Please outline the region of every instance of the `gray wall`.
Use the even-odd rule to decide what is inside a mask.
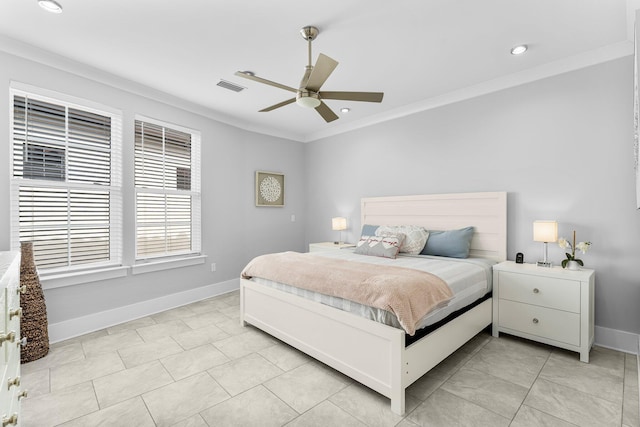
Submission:
[[[287,250],[303,250],[308,242],[334,240],[338,236],[330,230],[330,217],[341,215],[349,218],[348,240],[354,241],[359,231],[359,201],[361,197],[389,195],[481,191],[509,191],[508,252],[511,259],[521,250],[529,263],[541,257],[542,245],[532,241],[531,230],[534,219],[557,219],[560,224],[560,235],[568,237],[575,228],[579,240],[592,240],[592,250],[582,258],[588,267],[596,268],[596,325],[640,334],[640,219],[635,207],[633,157],[632,58],[625,58],[402,118],[308,144],[303,144],[244,131],[173,106],[0,52],[0,86],[7,88],[12,80],[95,101],[124,111],[125,235],[133,235],[133,116],[140,114],[202,131],[203,185],[203,252],[209,256],[206,264],[45,291],[51,323],[57,322],[235,278],[247,261],[258,254]],[[255,169],[279,171],[286,174],[286,208],[255,208],[253,198]],[[0,103],[0,148],[9,156],[9,101]],[[9,205],[0,205],[0,250],[9,249]],[[7,162],[0,162],[0,200],[9,201],[9,174]],[[125,265],[133,262],[133,241],[125,242]],[[557,264],[564,255],[556,245],[550,245],[550,258]],[[217,272],[210,273],[209,262],[217,263]],[[298,221],[290,222],[290,215],[295,213]]]
[[[336,236],[330,229],[330,217],[341,215],[349,219],[348,241],[356,241],[360,227],[359,198],[374,196],[483,191],[508,191],[508,258],[514,260],[516,252],[524,252],[526,262],[535,262],[542,257],[542,243],[532,242],[532,222],[537,219],[556,219],[559,223],[559,235],[569,238],[574,229],[579,240],[591,240],[592,250],[582,257],[587,267],[596,268],[596,325],[640,334],[640,215],[635,205],[633,146],[633,60],[628,57],[424,112],[308,144],[308,242],[334,240]],[[550,244],[549,256],[557,264],[565,257],[558,245]]]
[[[305,146],[299,143],[244,131],[178,108],[23,59],[0,53],[0,84],[6,91],[0,106],[0,152],[5,153],[0,162],[0,239],[0,250],[8,250],[10,245],[9,166],[6,156],[10,154],[8,87],[12,80],[86,99],[122,110],[124,115],[123,177],[124,181],[124,236],[134,236],[133,147],[133,123],[135,113],[198,130],[202,133],[202,252],[209,257],[206,264],[60,288],[45,291],[50,324],[61,321],[239,277],[240,271],[251,258],[262,253],[287,250],[303,250],[306,211],[304,154]],[[286,175],[286,208],[258,208],[254,206],[254,170],[278,171]],[[124,238],[124,263],[131,266],[134,256],[134,241],[130,238]],[[208,265],[216,261],[217,271],[213,274]],[[298,220],[293,224],[290,219],[293,212]]]

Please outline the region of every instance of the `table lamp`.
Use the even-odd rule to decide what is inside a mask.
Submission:
[[[547,258],[548,249],[547,246],[548,242],[556,242],[558,238],[557,225],[557,221],[538,220],[533,222],[533,240],[535,241],[544,243],[544,256],[543,261],[538,261],[536,266],[545,267],[551,267],[552,265]]]
[[[337,245],[342,243],[341,235],[343,230],[346,230],[347,226],[346,218],[342,217],[335,217],[333,218],[332,219],[332,230],[337,231],[339,231],[339,240],[333,243]]]

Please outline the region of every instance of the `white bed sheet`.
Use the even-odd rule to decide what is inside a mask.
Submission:
[[[435,309],[423,317],[418,324],[416,329],[421,329],[442,320],[450,314],[478,300],[492,290],[492,266],[496,262],[485,259],[476,258],[458,259],[430,256],[400,254],[397,259],[392,259],[355,254],[352,248],[317,252],[311,252],[312,255],[352,261],[417,269],[429,272],[439,277],[447,283],[454,293],[454,297],[446,306]],[[391,326],[402,329],[396,317],[390,312],[367,306],[341,298],[328,296],[323,294],[260,278],[251,278],[255,282],[309,299]]]

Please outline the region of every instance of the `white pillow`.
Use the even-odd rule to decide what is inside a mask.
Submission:
[[[411,225],[401,225],[399,226],[379,226],[375,233],[378,236],[382,236],[390,234],[404,234],[405,238],[400,248],[400,252],[411,254],[420,254],[426,243],[429,236],[428,232],[424,227]]]

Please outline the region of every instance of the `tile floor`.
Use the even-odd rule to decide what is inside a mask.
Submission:
[[[387,399],[252,327],[239,327],[239,295],[235,292],[136,320],[53,345],[48,356],[22,366],[24,388],[29,389],[29,398],[23,400],[22,427],[69,426],[181,426],[413,426],[613,426],[640,427],[638,408],[638,376],[635,356],[601,348],[592,349],[590,365],[579,362],[577,354],[506,336],[496,339],[484,331],[411,386],[407,394],[407,412],[404,418],[392,413]]]

